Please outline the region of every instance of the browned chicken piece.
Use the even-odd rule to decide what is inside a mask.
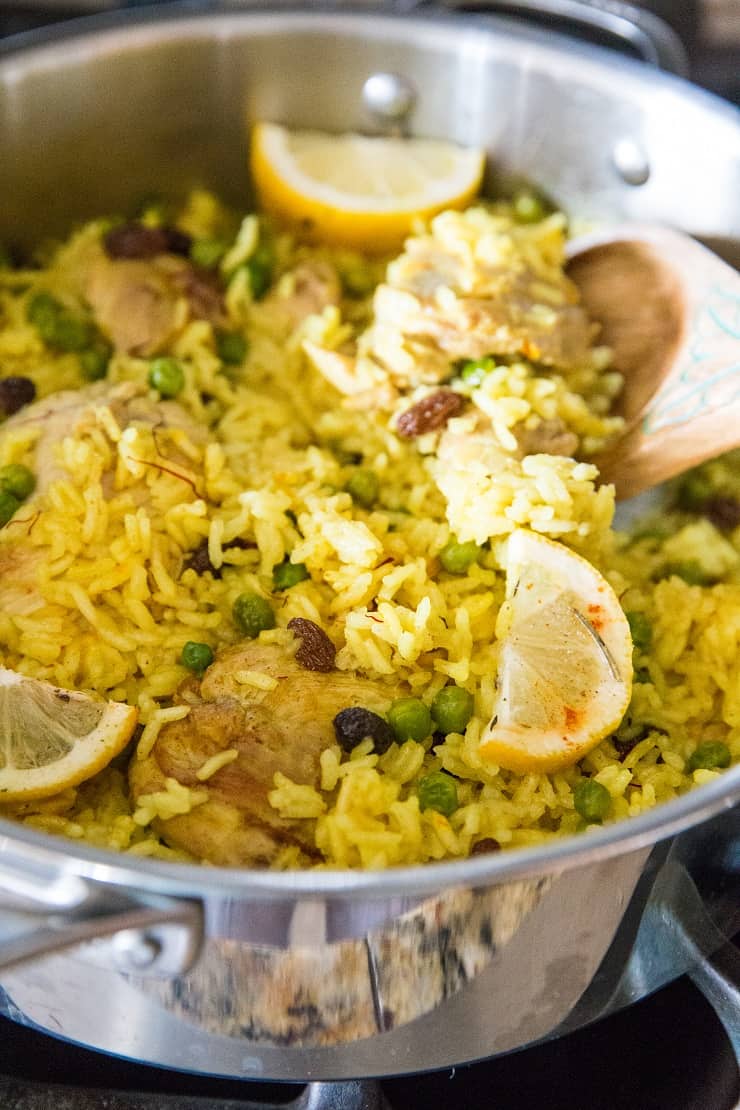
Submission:
[[[177,256],[165,254],[146,259],[111,259],[101,247],[90,254],[84,291],[99,326],[119,351],[145,357],[155,354],[166,347],[191,318],[205,318],[214,323],[225,323],[225,311],[219,290],[186,260]]]
[[[320,313],[329,305],[338,305],[341,298],[341,284],[336,270],[328,262],[318,259],[297,264],[294,269],[283,277],[275,290],[268,295],[263,303],[278,307],[293,328],[309,315]]]
[[[296,661],[294,651],[279,645],[252,641],[221,652],[199,683],[191,678],[182,687],[179,700],[191,706],[187,718],[164,725],[148,758],[131,760],[129,778],[133,799],[165,789],[169,777],[192,789],[208,788],[208,800],[185,814],[154,823],[166,842],[214,865],[267,867],[284,844],[295,844],[309,855],[313,854],[313,820],[282,818],[267,800],[278,771],[297,783],[319,786],[321,752],[336,742],[332,719],[344,708],[362,706],[382,715],[398,692],[384,684],[341,671],[322,672],[306,670]],[[211,756],[233,749],[239,753],[236,759],[216,772],[204,785],[196,774]],[[276,680],[275,688],[266,692],[239,680],[240,672],[259,672]]]
[[[21,427],[37,426],[39,430],[29,465],[36,479],[35,490],[4,528],[0,529],[0,608],[9,614],[18,615],[31,612],[42,603],[37,591],[37,575],[47,556],[46,548],[28,543],[28,534],[38,512],[43,510],[44,496],[52,482],[64,477],[66,473],[57,456],[56,449],[63,439],[98,423],[97,410],[102,406],[108,407],[120,427],[139,424],[160,429],[169,462],[190,469],[193,462],[177,451],[176,445],[164,440],[168,429],[183,429],[195,443],[204,441],[205,431],[174,401],[152,401],[144,388],[134,383],[110,384],[102,381],[78,390],[60,391],[25,407],[0,426],[0,437]],[[112,491],[113,473],[112,469],[102,477],[103,492],[108,496]],[[139,504],[145,504],[148,488],[141,482]]]
[[[416,310],[407,317],[402,326],[403,340],[414,345],[418,368],[407,375],[393,367],[395,382],[401,388],[442,381],[450,375],[450,362],[493,356],[521,356],[548,366],[564,368],[580,365],[586,358],[595,332],[584,310],[579,305],[567,304],[537,311],[536,301],[527,287],[533,276],[525,275],[502,297],[461,297],[443,309],[434,299],[418,297]],[[376,298],[376,311],[382,312],[393,291],[382,286]]]
[[[523,357],[560,370],[587,365],[597,330],[580,304],[578,290],[562,269],[563,260],[552,246],[541,255],[516,230],[502,231],[494,221],[484,235],[479,228],[473,237],[467,215],[452,213],[433,221],[430,231],[408,239],[402,255],[389,265],[386,280],[376,288],[373,300],[373,323],[358,339],[355,352],[336,352],[306,343],[306,351],[313,364],[342,392],[351,396],[375,396],[382,406],[391,396],[379,390],[383,383],[400,393],[449,380],[456,362],[488,356]],[[445,221],[458,220],[458,232],[451,235]]]
[[[567,368],[581,365],[586,361],[597,330],[580,304],[577,288],[561,270],[549,266],[546,272],[527,261],[525,255],[510,255],[499,265],[441,249],[431,236],[408,240],[405,253],[390,269],[390,280],[377,288],[374,303],[374,315],[382,330],[389,327],[398,332],[398,338],[415,350],[418,367],[404,367],[392,360],[389,368],[400,386],[431,384],[449,375],[449,362],[491,356],[523,356],[548,366]],[[373,345],[377,356],[385,348],[385,336],[381,334]]]
[[[515,429],[514,433],[518,442],[521,455],[546,454],[573,458],[579,446],[579,439],[575,432],[570,431],[560,419],[541,420],[535,427]]]

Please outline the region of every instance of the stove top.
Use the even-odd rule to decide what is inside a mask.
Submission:
[[[740,1076],[730,1042],[713,1010],[688,978],[682,978],[646,999],[581,1031],[513,1054],[454,1069],[365,1084],[362,1092],[355,1091],[354,1110],[534,1110],[740,1110]],[[312,1110],[330,1110],[324,1095],[296,1085],[213,1078],[151,1067],[93,1052],[0,1017],[0,1110],[257,1110],[292,1106]],[[693,80],[740,105],[740,46],[717,41],[688,43]],[[0,5],[0,37],[79,15],[82,8],[53,2],[46,7],[31,1]],[[344,1110],[348,1105],[340,1085],[330,1097],[332,1110]]]

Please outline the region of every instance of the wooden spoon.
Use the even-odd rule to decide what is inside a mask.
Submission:
[[[669,229],[635,224],[618,227],[574,239],[569,247],[568,273],[578,286],[590,317],[602,325],[600,340],[614,350],[614,367],[624,375],[625,384],[618,408],[627,423],[622,437],[596,460],[603,481],[615,483],[618,499],[628,498],[740,444],[740,274],[692,238]]]

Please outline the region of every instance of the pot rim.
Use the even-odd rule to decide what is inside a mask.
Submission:
[[[137,888],[141,892],[190,897],[206,894],[268,901],[293,899],[296,895],[341,900],[361,896],[369,898],[404,898],[430,894],[456,886],[485,886],[544,874],[561,873],[602,860],[644,849],[730,810],[740,802],[740,764],[722,773],[716,780],[646,812],[585,833],[553,840],[532,848],[506,849],[489,855],[378,870],[316,869],[278,871],[215,867],[179,862],[171,862],[92,847],[61,836],[41,832],[0,817],[0,856],[11,868],[16,862],[54,869],[55,874],[72,875],[108,884]]]
[[[12,866],[14,859],[97,881],[138,888],[144,892],[185,896],[216,894],[276,901],[300,896],[344,899],[362,895],[370,898],[419,896],[458,885],[487,885],[554,871],[559,872],[641,849],[720,814],[740,802],[740,764],[713,781],[639,815],[580,835],[550,841],[532,848],[506,850],[492,855],[371,871],[327,870],[276,871],[205,867],[200,864],[175,863],[97,848],[0,818],[0,854]],[[659,71],[607,48],[578,42],[564,34],[526,26],[521,21],[495,16],[459,15],[434,10],[410,15],[365,6],[341,11],[327,5],[310,9],[272,3],[268,8],[222,6],[194,12],[188,5],[100,13],[12,36],[0,43],[0,71],[29,55],[65,50],[92,37],[108,42],[130,31],[138,40],[161,37],[162,27],[177,29],[179,38],[229,23],[269,26],[278,18],[283,31],[356,28],[356,34],[377,38],[405,26],[405,34],[429,46],[438,36],[447,40],[451,27],[477,42],[494,34],[517,43],[524,43],[543,57],[562,57],[564,49],[592,62],[602,73],[605,66],[640,85],[664,85],[740,125],[740,112],[733,105],[677,76]]]
[[[551,30],[512,15],[459,12],[434,6],[436,0],[416,0],[416,9],[387,8],[370,0],[359,0],[348,9],[340,0],[318,0],[310,6],[297,0],[269,0],[264,6],[257,0],[215,0],[214,6],[200,7],[198,0],[157,0],[147,7],[117,8],[78,16],[0,39],[0,71],[8,58],[72,45],[74,40],[109,37],[126,30],[141,32],[160,30],[165,24],[178,29],[183,37],[199,29],[233,21],[267,25],[280,18],[284,30],[310,30],[312,26],[330,20],[338,29],[358,24],[360,37],[380,38],[404,25],[410,38],[438,39],[445,44],[450,27],[472,39],[493,34],[527,44],[542,56],[578,55],[581,62],[591,61],[598,70],[618,68],[621,81],[631,77],[637,84],[661,84],[737,124],[740,141],[740,108],[683,77],[661,69],[609,47],[579,40],[562,30]]]

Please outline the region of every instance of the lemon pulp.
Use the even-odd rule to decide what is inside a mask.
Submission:
[[[78,784],[101,770],[123,748],[130,738],[137,720],[137,709],[120,703],[99,701],[83,693],[65,690],[0,667],[0,800],[5,802],[46,797]]]
[[[481,753],[504,768],[524,773],[553,771],[573,764],[618,726],[630,701],[632,677],[632,643],[628,623],[612,587],[592,565],[560,544],[526,530],[518,530],[507,541],[507,597],[498,618],[497,632],[501,642],[498,678],[498,694],[494,714],[481,739]]]

